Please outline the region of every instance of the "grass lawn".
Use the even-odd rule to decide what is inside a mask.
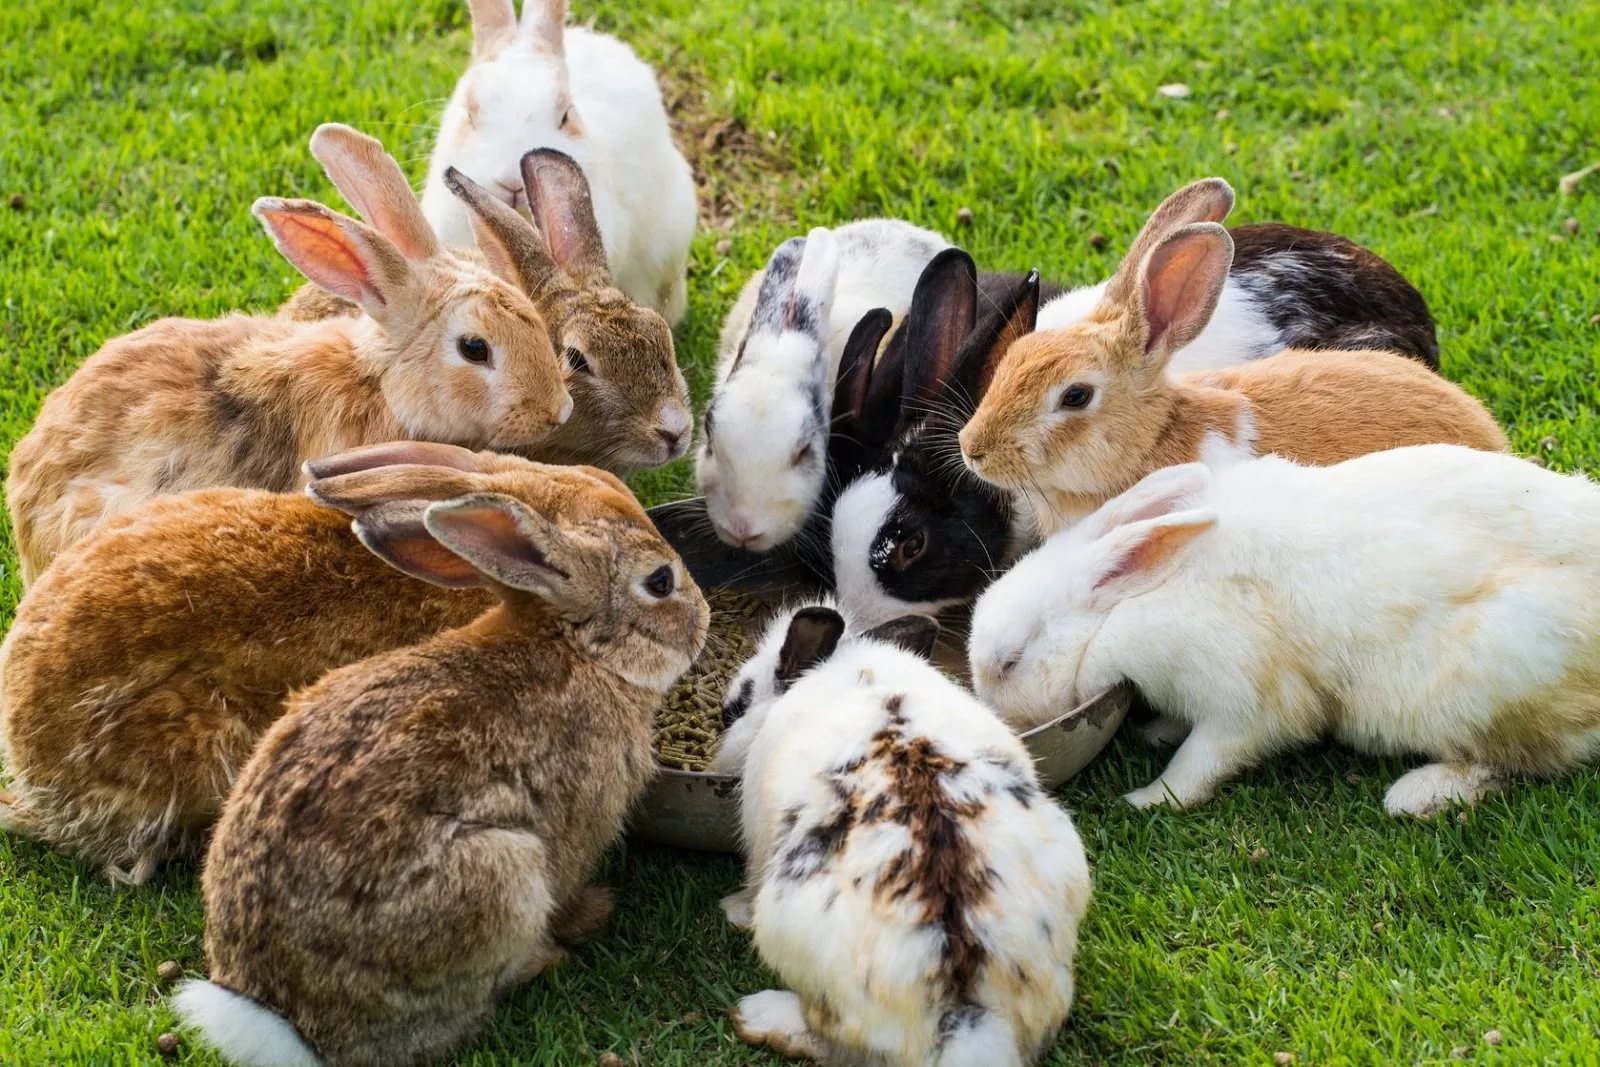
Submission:
[[[702,175],[703,219],[691,267],[691,313],[678,334],[679,354],[703,399],[720,318],[739,284],[778,239],[806,225],[887,213],[945,230],[988,267],[1040,267],[1067,283],[1103,276],[1150,208],[1179,183],[1211,173],[1228,177],[1240,193],[1236,222],[1278,219],[1341,231],[1382,252],[1424,291],[1439,322],[1445,372],[1488,401],[1519,447],[1562,469],[1600,470],[1600,174],[1562,198],[1558,178],[1600,157],[1600,0],[1411,1],[929,0],[913,4],[827,0],[574,0],[578,16],[622,34],[662,71],[683,142]],[[1381,813],[1381,793],[1403,764],[1314,752],[1250,774],[1202,813],[1136,815],[1117,796],[1157,772],[1155,757],[1124,739],[1065,792],[1095,865],[1096,899],[1080,953],[1081,998],[1050,1064],[1251,1063],[1290,1050],[1300,1063],[1597,1062],[1600,1015],[1600,775],[1526,786],[1437,825],[1393,822]],[[420,179],[438,111],[468,53],[463,0],[9,0],[0,13],[0,449],[23,435],[43,397],[106,339],[161,316],[271,307],[299,281],[247,213],[257,194],[335,196],[304,147],[318,121],[345,120],[382,137]],[[712,1065],[768,1062],[733,1041],[724,1013],[736,997],[771,981],[743,939],[726,930],[715,902],[739,878],[735,861],[630,846],[609,865],[623,900],[615,931],[504,1005],[493,1031],[460,1062],[583,1065],[611,1049],[627,1063]],[[199,974],[202,921],[194,870],[170,870],[143,890],[115,892],[90,871],[25,842],[0,837],[0,1065],[160,1063],[155,1036],[174,1026],[155,969],[168,958]],[[659,500],[691,484],[683,467],[638,480],[640,492]],[[4,619],[18,594],[8,542],[1,554]],[[1174,81],[1190,86],[1186,99],[1156,93]],[[182,1063],[215,1062],[186,1044]]]

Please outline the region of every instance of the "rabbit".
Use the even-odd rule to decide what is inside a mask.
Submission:
[[[725,322],[721,338],[716,388],[705,413],[696,460],[696,478],[718,537],[735,547],[763,553],[799,534],[815,511],[825,488],[832,392],[846,343],[867,312],[881,307],[894,319],[904,314],[922,269],[948,243],[940,235],[898,220],[869,219],[787,240],[775,250],[764,269],[749,280]]]
[[[95,864],[115,883],[141,884],[167,859],[188,855],[212,823],[235,777],[292,692],[333,668],[422,640],[477,617],[493,599],[481,589],[444,590],[387,567],[350,536],[350,521],[370,511],[488,491],[512,495],[559,523],[609,515],[623,486],[613,476],[591,469],[542,466],[517,458],[422,442],[393,442],[312,461],[307,495],[235,489],[202,490],[162,497],[105,525],[62,554],[24,596],[0,654],[0,732],[13,785],[0,802],[0,825]],[[414,551],[433,550],[418,527]]]
[[[689,165],[675,144],[654,71],[617,38],[580,27],[566,27],[567,0],[524,0],[520,25],[511,0],[471,0],[473,56],[444,111],[421,199],[422,211],[447,246],[469,247],[475,238],[468,214],[451,194],[446,176],[452,168],[475,177],[511,207],[523,209],[519,162],[530,147],[558,149],[576,161],[594,194],[593,213],[617,287],[636,303],[659,312],[674,326],[685,313],[687,260],[696,224],[696,190]]]
[[[552,345],[568,363],[567,385],[575,403],[571,417],[534,445],[513,450],[537,461],[598,466],[619,474],[664,464],[685,455],[693,434],[688,389],[676,360],[671,330],[658,312],[630,301],[613,282],[595,218],[588,182],[574,160],[556,149],[536,149],[522,156],[521,171],[527,202],[538,231],[531,241],[524,220],[476,185],[467,190],[466,201],[488,226],[496,228],[514,260],[515,275],[549,329]],[[359,307],[307,282],[279,313],[300,321],[314,321],[336,315],[359,314]],[[331,175],[344,190],[340,174]],[[380,220],[367,220],[381,230]]]
[[[268,1062],[397,1066],[439,1061],[487,1024],[499,996],[560,960],[564,944],[597,925],[610,900],[588,885],[602,853],[620,834],[625,816],[653,776],[652,719],[667,689],[688,668],[705,641],[709,608],[679,559],[632,496],[618,485],[603,493],[603,516],[559,527],[510,495],[479,491],[445,501],[370,509],[354,521],[362,542],[399,570],[446,587],[485,585],[499,601],[464,627],[338,669],[299,694],[262,740],[229,797],[207,853],[203,877],[209,980],[187,983],[174,996],[178,1012],[230,1061],[253,1063],[267,1042],[292,1053]]]
[[[1130,679],[1154,707],[1193,727],[1159,780],[1126,796],[1134,806],[1201,806],[1223,782],[1270,755],[1330,736],[1364,753],[1419,755],[1430,761],[1393,782],[1384,800],[1390,814],[1428,817],[1453,804],[1470,804],[1514,775],[1555,775],[1600,756],[1600,566],[1591,547],[1600,519],[1600,488],[1581,476],[1560,475],[1513,456],[1437,444],[1377,452],[1321,468],[1270,456],[1209,469],[1196,463],[1159,470],[1020,562],[988,590],[975,609],[971,668],[980,696],[1029,720],[1121,679]]]
[[[1090,319],[1062,329],[1036,332],[1015,342],[1000,362],[973,416],[958,434],[963,460],[976,475],[1024,500],[1040,537],[1065,529],[1156,468],[1218,455],[1274,453],[1325,465],[1373,451],[1414,444],[1449,443],[1496,451],[1507,449],[1506,437],[1482,403],[1412,359],[1386,352],[1290,351],[1238,367],[1168,378],[1167,361],[1208,325],[1228,275],[1233,241],[1215,221],[1183,224],[1153,241],[1137,240]],[[1181,189],[1156,214],[1189,217],[1200,204],[1220,200],[1226,184],[1212,178]]]
[[[1176,351],[1168,368],[1174,372],[1222,368],[1270,356],[1287,348],[1382,349],[1415,359],[1436,372],[1440,366],[1435,326],[1424,297],[1395,268],[1374,253],[1342,236],[1275,223],[1230,227],[1235,253],[1210,322],[1186,345]],[[1134,263],[1162,236],[1185,223],[1224,221],[1234,205],[1234,191],[1221,179],[1209,179],[1201,196],[1173,196],[1149,219],[1129,255]],[[1047,301],[1037,315],[1039,330],[1058,330],[1083,321],[1096,311],[1111,281],[1075,289]]]
[[[747,1043],[830,1062],[985,1067],[1034,1063],[1071,1012],[1077,932],[1092,895],[1087,857],[1069,816],[1040,789],[1024,744],[992,713],[924,659],[938,626],[926,617],[902,619],[849,637],[841,614],[824,605],[799,609],[768,632],[755,659],[770,673],[762,693],[778,695],[745,713],[761,723],[742,763],[741,818],[753,907],[749,916],[759,955],[796,991],[770,990],[742,998],[733,1012],[734,1031]]]
[[[312,138],[312,150],[355,191],[367,217],[384,217],[383,233],[310,201],[261,198],[252,209],[287,259],[320,285],[361,305],[363,316],[306,323],[236,314],[214,321],[166,319],[108,343],[47,398],[33,427],[12,452],[7,494],[24,582],[32,581],[54,555],[111,518],[159,495],[204,487],[233,486],[283,491],[296,488],[305,459],[357,445],[408,437],[497,449],[534,444],[568,418],[574,405],[544,323],[527,297],[507,278],[439,248],[398,168],[378,142],[348,127],[324,124]],[[512,261],[494,230],[479,224],[492,264]],[[451,183],[468,194],[472,183],[453,173]]]

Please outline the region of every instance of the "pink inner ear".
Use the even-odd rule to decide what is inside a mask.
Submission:
[[[1154,250],[1146,273],[1145,308],[1148,330],[1146,352],[1165,342],[1176,348],[1188,343],[1208,319],[1207,304],[1216,280],[1213,272],[1207,269],[1207,261],[1213,251],[1212,242],[1204,238],[1192,238],[1171,243]]]
[[[422,535],[411,537],[398,537],[384,540],[383,547],[390,560],[400,569],[450,587],[469,587],[483,584],[481,577],[471,565],[428,536]]]
[[[317,215],[288,212],[268,211],[263,214],[271,222],[275,239],[282,254],[312,281],[337,295],[362,303],[374,300],[381,305],[386,304],[373,280],[360,251],[336,220]]]
[[[1117,582],[1134,576],[1152,574],[1168,563],[1174,555],[1196,537],[1208,530],[1214,525],[1214,517],[1204,521],[1161,523],[1152,526],[1141,540],[1123,552],[1113,565],[1096,581],[1093,588],[1097,591]]]

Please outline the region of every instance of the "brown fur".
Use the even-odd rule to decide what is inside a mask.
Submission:
[[[502,589],[505,601],[462,629],[337,670],[292,700],[290,711],[268,732],[228,800],[205,864],[206,949],[212,980],[255,1000],[288,1019],[331,1065],[433,1063],[488,1022],[498,996],[561,956],[557,935],[592,908],[591,873],[652,774],[651,720],[665,689],[703,643],[708,613],[704,600],[688,580],[669,599],[644,603],[633,594],[638,575],[676,557],[635,506],[635,513],[530,549],[570,577],[568,590],[550,602],[520,590]],[[629,681],[643,670],[653,682]]]
[[[1208,322],[1231,258],[1231,241],[1216,222],[1190,223],[1151,241],[1165,204],[1139,237],[1098,308],[1081,323],[1024,337],[1011,346],[960,439],[969,466],[984,479],[1022,495],[1032,508],[1042,536],[1070,525],[1158,468],[1197,460],[1208,437],[1255,454],[1276,453],[1308,464],[1327,465],[1375,451],[1416,444],[1448,443],[1501,452],[1509,443],[1482,403],[1413,360],[1382,351],[1292,351],[1242,366],[1170,379],[1164,370],[1172,353],[1194,338]],[[1055,389],[1074,383],[1093,386],[1099,406],[1081,411],[1047,411]]]
[[[411,644],[478,616],[492,599],[481,590],[444,590],[384,566],[351,535],[349,516],[296,495],[243,490],[209,490],[164,497],[110,523],[62,555],[24,597],[0,657],[0,721],[17,797],[0,821],[105,868],[115,878],[141,882],[162,859],[190,848],[211,822],[260,735],[282,713],[285,696],[331,669],[373,654]],[[408,465],[354,471],[313,483],[320,495],[351,514],[393,500],[437,500],[485,490],[509,494],[562,521],[642,515],[630,494],[609,474],[459,451],[478,471]],[[389,459],[439,458],[440,446],[394,446]]]
[[[56,554],[107,520],[159,495],[210,486],[235,486],[285,491],[300,485],[299,467],[308,458],[365,443],[408,437],[503,448],[532,445],[554,428],[568,396],[544,320],[520,291],[472,261],[444,252],[410,260],[399,251],[425,239],[409,228],[401,244],[310,201],[262,201],[256,210],[297,265],[320,277],[356,279],[367,314],[312,322],[234,315],[212,321],[165,319],[108,343],[46,399],[33,428],[13,449],[7,491],[23,580],[32,581]],[[405,181],[377,143],[348,130],[351,152],[339,157],[347,180],[374,153],[392,169],[370,175],[366,200],[380,219],[401,214],[396,193],[379,188]],[[488,340],[499,363],[496,395],[491,398],[483,369],[454,356],[455,328]],[[320,145],[343,142],[323,129]]]

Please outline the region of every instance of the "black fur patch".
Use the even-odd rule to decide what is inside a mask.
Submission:
[[[218,439],[228,444],[230,462],[234,470],[233,484],[240,487],[287,491],[294,487],[299,471],[297,436],[290,421],[271,413],[225,389],[214,387],[210,393],[212,417],[217,427]]]
[[[728,729],[747,712],[752,701],[754,692],[754,679],[746,678],[733,698],[724,704],[721,709],[721,718],[724,730]]]

